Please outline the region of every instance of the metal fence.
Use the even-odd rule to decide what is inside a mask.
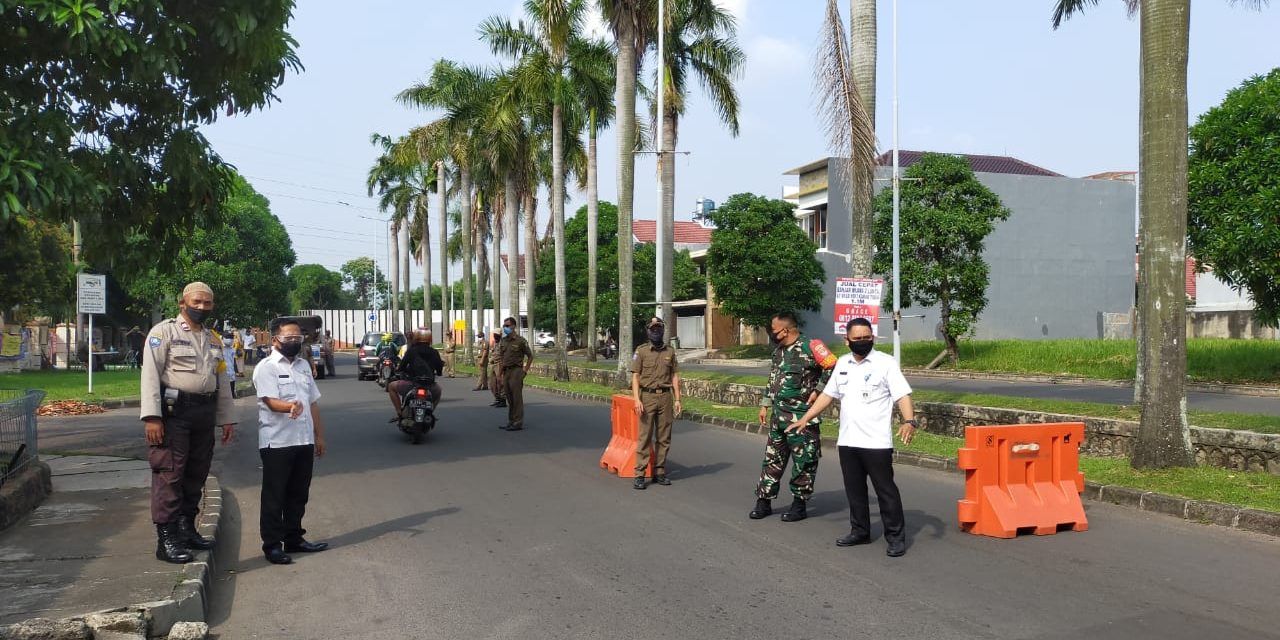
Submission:
[[[29,463],[37,459],[38,450],[37,441],[37,420],[36,411],[45,395],[44,390],[0,390],[0,487],[11,476],[19,472]]]

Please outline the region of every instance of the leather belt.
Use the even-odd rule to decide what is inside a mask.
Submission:
[[[667,388],[650,388],[640,387],[642,392],[659,394],[668,392],[671,389]]]

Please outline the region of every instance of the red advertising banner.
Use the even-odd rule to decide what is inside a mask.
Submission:
[[[836,278],[834,331],[837,336],[844,336],[846,323],[855,317],[863,317],[871,322],[873,335],[878,335],[878,322],[884,287],[883,279],[860,278]]]

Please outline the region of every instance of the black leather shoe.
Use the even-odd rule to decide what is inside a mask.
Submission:
[[[507,430],[512,426],[508,423],[500,425],[497,427],[501,430]]]
[[[842,547],[846,547],[867,544],[871,541],[870,535],[854,532],[850,532],[849,534],[836,540],[836,545]]]
[[[325,542],[314,543],[301,539],[300,541],[289,543],[285,543],[284,550],[290,553],[297,553],[302,552],[306,553],[323,551],[329,548],[329,544]]]
[[[523,425],[513,425],[515,424],[507,426],[505,430],[510,431],[519,431],[524,429]]]
[[[645,490],[647,487],[646,479],[642,476],[636,477],[632,487],[637,490]]]
[[[906,544],[904,540],[894,540],[889,542],[886,551],[887,556],[892,557],[900,557],[906,554]]]
[[[653,483],[664,486],[669,486],[672,484],[668,477],[664,474],[658,474],[653,479]]]
[[[749,514],[749,518],[754,519],[762,519],[772,514],[771,501],[768,499],[757,499],[756,506]]]
[[[489,406],[493,407],[498,408],[506,407],[507,403],[504,401],[496,401]]]
[[[293,560],[283,549],[278,546],[265,552],[265,557],[271,564],[282,565],[292,564]]]
[[[787,512],[782,515],[781,519],[785,522],[797,522],[807,518],[806,502],[796,498]]]
[[[181,544],[175,524],[165,524],[156,526],[158,540],[156,554],[157,559],[174,564],[183,564],[193,560],[193,555]]]
[[[195,528],[193,520],[186,517],[180,517],[176,524],[177,531],[180,542],[188,549],[199,550],[208,550],[213,548],[214,544],[214,540],[200,535]]]

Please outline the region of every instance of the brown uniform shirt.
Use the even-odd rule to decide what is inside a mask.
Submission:
[[[236,423],[233,417],[233,403],[229,384],[224,384],[219,380],[225,373],[222,344],[209,329],[194,332],[181,315],[176,318],[165,320],[151,329],[144,345],[141,378],[141,418],[162,417],[162,386],[190,393],[206,393],[217,392],[216,425]]]
[[[526,339],[516,333],[512,333],[501,340],[499,345],[498,360],[501,369],[505,369],[524,366],[526,359],[531,362],[533,358],[533,354]]]
[[[488,340],[481,340],[479,343],[476,358],[478,366],[483,368],[488,366],[490,358],[490,348]]]
[[[664,345],[662,349],[655,349],[651,343],[646,343],[638,347],[633,357],[632,368],[633,373],[637,376],[639,385],[642,390],[653,389],[671,389],[674,375],[678,372],[675,350],[668,345]]]

